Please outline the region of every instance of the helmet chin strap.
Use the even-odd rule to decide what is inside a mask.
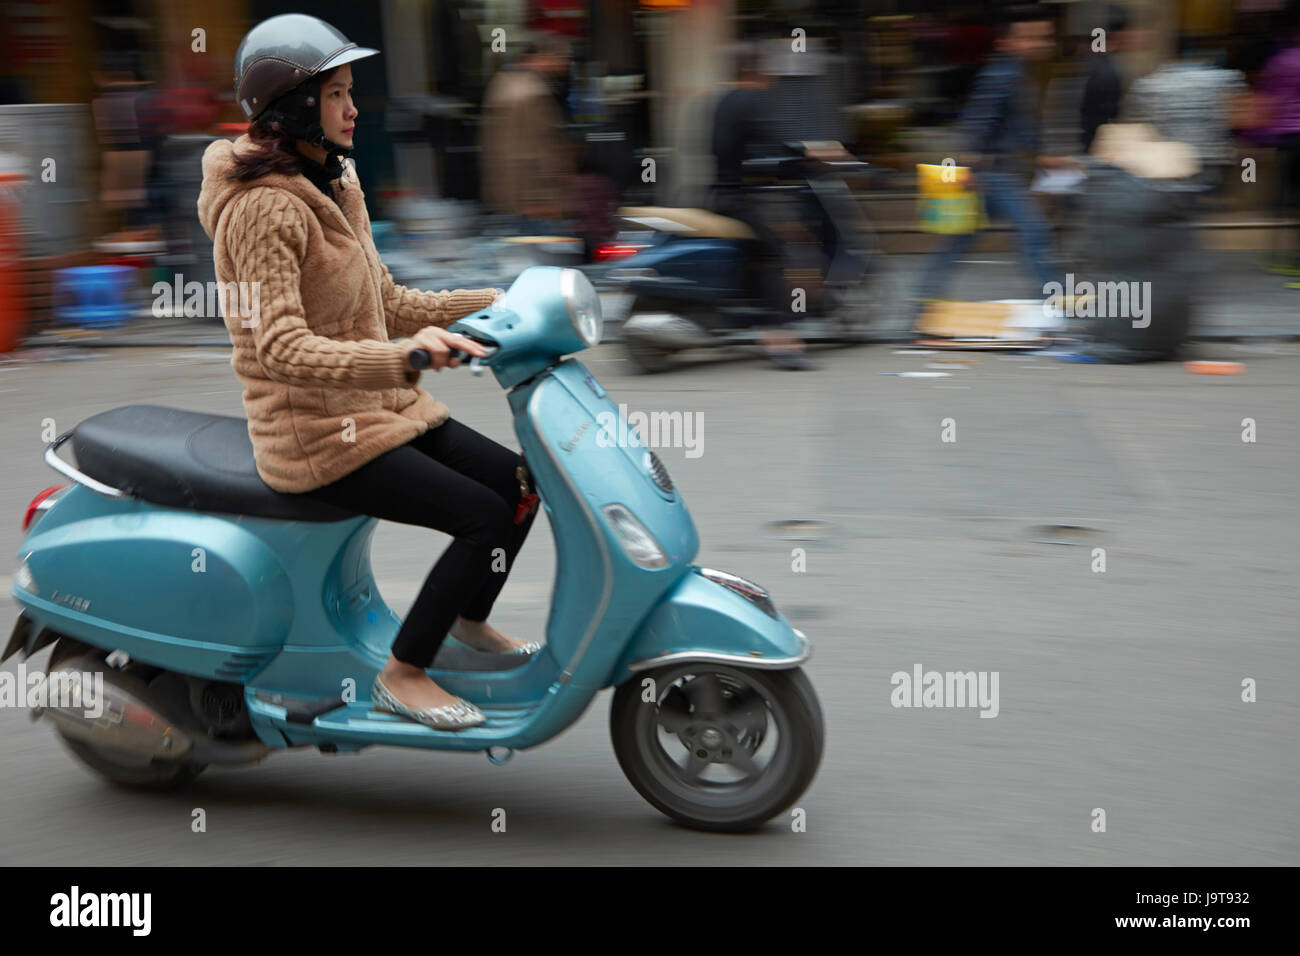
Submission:
[[[309,135],[304,137],[311,145],[322,148],[330,155],[341,154],[343,158],[351,157],[354,148],[337,143],[330,139],[324,134],[323,129],[317,120],[308,132]]]

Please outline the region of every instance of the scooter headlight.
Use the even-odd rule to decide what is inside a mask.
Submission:
[[[563,269],[561,276],[561,291],[574,329],[587,347],[592,347],[599,343],[602,329],[602,317],[599,296],[586,275],[575,269]]]
[[[610,504],[601,508],[603,513],[626,555],[639,566],[650,569],[663,567],[668,564],[667,556],[654,538],[639,520],[622,504]]]

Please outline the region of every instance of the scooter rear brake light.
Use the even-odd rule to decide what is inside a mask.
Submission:
[[[593,260],[598,261],[606,261],[626,258],[634,255],[647,247],[646,245],[619,243],[605,243],[597,246],[593,253]]]
[[[44,511],[52,507],[60,492],[70,487],[67,483],[48,487],[39,492],[27,506],[22,523],[22,529],[25,533]]]

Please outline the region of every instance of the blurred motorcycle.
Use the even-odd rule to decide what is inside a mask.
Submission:
[[[785,278],[792,300],[792,331],[808,343],[847,343],[890,339],[886,311],[896,304],[893,275],[871,227],[845,177],[878,174],[872,166],[857,159],[831,160],[803,143],[785,143],[788,154],[745,161],[744,168],[756,201],[772,203],[774,229],[785,242]],[[621,207],[619,217],[648,236],[644,244],[624,246],[624,256],[604,270],[602,287],[628,296],[632,301],[620,331],[628,357],[643,373],[670,369],[678,352],[694,349],[758,344],[766,313],[745,282],[746,245],[756,239],[745,222],[699,208]]]

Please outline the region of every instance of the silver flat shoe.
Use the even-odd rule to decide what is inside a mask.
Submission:
[[[372,704],[375,711],[391,713],[411,719],[437,730],[455,731],[483,724],[487,717],[473,704],[458,697],[453,704],[436,708],[414,709],[400,703],[377,676],[372,687]]]
[[[526,642],[511,650],[507,651],[485,651],[456,638],[452,638],[466,647],[479,653],[483,653],[530,656],[540,651],[543,645],[541,643],[533,641]]]

